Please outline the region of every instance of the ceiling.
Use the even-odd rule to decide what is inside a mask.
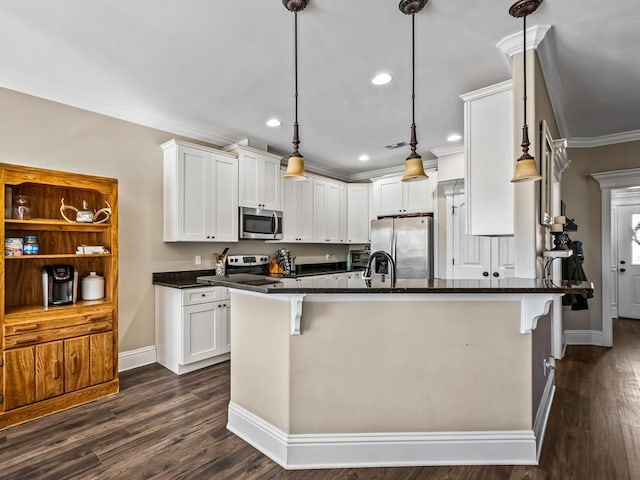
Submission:
[[[277,0],[56,0],[31,0],[0,3],[0,86],[215,143],[232,143],[244,138],[284,153],[291,152],[293,109],[293,15]],[[312,0],[299,17],[299,115],[302,152],[308,164],[345,178],[402,164],[409,147],[389,151],[385,145],[409,140],[411,117],[411,20],[398,10],[398,0]],[[640,3],[636,0],[545,0],[539,10],[528,19],[529,25],[552,24],[557,71],[554,108],[565,117],[565,137],[582,139],[640,130]],[[496,44],[504,37],[521,31],[522,23],[507,14],[511,0],[431,0],[416,17],[416,120],[420,152],[425,159],[433,158],[429,150],[447,145],[446,136],[463,131],[463,107],[458,95],[510,78],[511,66]],[[380,71],[390,72],[394,79],[386,86],[373,86],[369,80]],[[278,128],[267,127],[265,121],[274,116],[284,121]],[[363,152],[371,157],[367,163],[357,160]]]

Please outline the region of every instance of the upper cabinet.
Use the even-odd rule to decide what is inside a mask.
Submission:
[[[239,205],[244,207],[282,211],[281,198],[281,180],[280,163],[281,157],[270,153],[243,146],[237,146],[237,150],[239,166]]]
[[[238,164],[236,158],[231,154],[189,143],[172,140],[162,145],[164,152],[164,241],[225,242],[238,242]]]
[[[351,244],[362,244],[370,242],[370,230],[369,203],[371,184],[366,183],[356,184],[347,184],[347,221],[348,229],[347,242]]]
[[[433,212],[434,208],[434,203],[433,194],[437,184],[437,171],[427,171],[429,177],[426,181],[410,182],[402,182],[400,177],[391,177],[378,180],[373,183],[373,213],[375,217],[399,215],[413,213],[424,213]]]
[[[464,103],[465,133],[466,193],[468,209],[468,232],[472,235],[514,235],[514,188],[511,182],[514,167],[513,128],[513,104],[512,81],[511,80],[462,95]]]
[[[313,203],[314,207],[314,223],[313,236],[316,243],[340,243],[340,183],[326,179],[314,178],[314,199]]]
[[[301,242],[308,243],[313,242],[314,196],[314,180],[311,176],[308,181],[283,181],[283,242],[292,243]]]

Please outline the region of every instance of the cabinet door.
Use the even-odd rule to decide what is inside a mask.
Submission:
[[[453,278],[466,279],[478,279],[489,278],[491,271],[491,238],[478,236],[469,235],[466,231],[467,206],[461,195],[454,202],[454,209],[452,225],[452,246],[453,252],[452,256]]]
[[[36,355],[36,401],[42,400],[63,394],[64,392],[64,383],[63,368],[64,364],[63,341],[58,341],[38,345],[35,347]]]
[[[4,374],[4,409],[7,410],[19,407],[34,402],[36,397],[35,392],[35,347],[31,346],[5,351],[4,355],[5,359]]]
[[[314,231],[313,235],[314,241],[324,243],[328,241],[329,237],[329,233],[327,229],[327,212],[326,208],[329,185],[325,180],[315,179],[314,184],[314,199],[313,203],[314,207],[314,213],[313,217],[314,221]]]
[[[312,242],[314,231],[314,179],[307,181],[302,181],[286,182],[295,184],[297,209],[297,225],[298,229],[297,236],[299,242]]]
[[[256,153],[240,149],[239,154],[239,205],[251,208],[259,208],[259,192],[258,185],[261,166],[260,165],[261,160]]]
[[[348,219],[348,243],[368,243],[370,239],[369,233],[370,229],[369,212],[369,184],[349,184],[348,187],[347,215]]]
[[[89,335],[77,338],[71,339],[64,341],[64,368],[65,376],[64,380],[65,386],[65,392],[69,392],[81,389],[90,385],[90,360]]]
[[[283,184],[283,189],[282,193],[283,197],[283,235],[282,242],[294,242],[299,241],[298,235],[299,231],[298,216],[298,210],[299,202],[297,202],[297,185],[308,182],[286,181]]]
[[[229,300],[225,300],[220,308],[216,312],[216,327],[218,330],[218,338],[220,339],[221,343],[218,354],[228,353],[231,351],[230,336],[230,315]]]
[[[338,184],[332,182],[328,182],[325,209],[325,217],[327,224],[326,230],[327,236],[326,241],[332,243],[339,243],[340,239],[340,223],[341,219],[340,208],[340,189]]]
[[[347,184],[339,184],[339,243],[348,243],[348,201]]]
[[[376,181],[374,185],[374,216],[378,216],[395,215],[403,212],[403,187],[400,179],[395,177]]]
[[[207,235],[209,211],[208,207],[209,191],[209,172],[210,154],[206,151],[180,145],[178,151],[178,187],[179,191],[178,196],[178,240],[187,241],[200,241],[205,240]]]
[[[219,337],[220,329],[217,325],[221,314],[220,311],[225,308],[222,304],[228,304],[228,300],[223,302],[202,304],[189,306],[183,308],[181,364],[185,365],[194,362],[206,359],[220,354],[224,345],[222,339]]]
[[[259,187],[260,201],[262,208],[279,211],[282,209],[281,204],[281,178],[280,163],[279,159],[275,159],[270,157],[263,157],[261,164],[261,177]]]
[[[210,208],[210,225],[211,235],[215,241],[234,242],[238,240],[238,167],[235,159],[220,155],[212,154],[210,181],[210,195],[208,204]]]
[[[114,359],[113,354],[114,350],[113,335],[112,332],[90,335],[90,384],[94,385],[112,380],[114,376]]]
[[[506,236],[504,237],[493,237],[491,240],[492,244],[491,249],[491,263],[492,277],[501,278],[506,278],[513,277],[514,275],[515,244],[513,236]]]

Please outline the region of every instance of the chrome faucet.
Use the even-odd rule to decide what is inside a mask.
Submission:
[[[391,288],[395,287],[395,263],[393,259],[390,254],[381,250],[379,250],[372,253],[369,258],[367,265],[362,278],[366,280],[370,280],[372,273],[372,263],[377,257],[381,257],[386,259],[390,268],[390,278]]]

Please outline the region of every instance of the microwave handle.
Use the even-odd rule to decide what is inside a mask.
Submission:
[[[273,215],[273,221],[272,223],[273,227],[273,231],[272,231],[274,238],[275,239],[277,235],[279,224],[279,220],[275,211],[274,211],[272,215]]]

